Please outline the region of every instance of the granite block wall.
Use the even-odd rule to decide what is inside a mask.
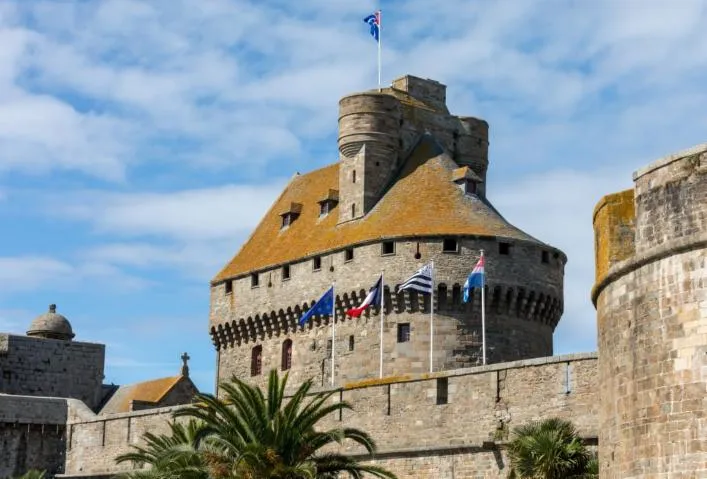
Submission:
[[[5,334],[0,334],[0,393],[26,395],[75,398],[85,402],[90,408],[96,408],[100,401],[101,387],[103,379],[105,346],[101,344],[58,340]]]
[[[596,381],[596,356],[591,353],[514,362],[404,378],[389,378],[385,381],[350,385],[346,388],[335,390],[334,400],[344,400],[351,403],[354,409],[340,416],[330,416],[323,421],[322,427],[354,426],[362,428],[373,435],[381,454],[375,459],[399,472],[401,478],[426,477],[424,471],[433,471],[436,465],[443,464],[442,473],[453,467],[471,473],[454,477],[505,477],[508,462],[499,459],[499,453],[488,449],[490,443],[501,444],[506,441],[512,428],[527,421],[553,416],[563,417],[574,421],[583,436],[591,438],[597,435],[598,392]],[[67,452],[66,474],[97,474],[117,470],[113,460],[118,455],[128,451],[130,444],[136,444],[145,431],[164,431],[174,407],[105,417],[69,418],[69,448]],[[438,380],[447,381],[447,402],[438,405]],[[466,448],[455,458],[439,452],[457,448]],[[342,451],[353,454],[361,451],[346,444]]]
[[[478,259],[480,248],[485,250],[487,278],[486,316],[487,354],[490,363],[552,355],[552,334],[562,312],[564,257],[556,250],[529,242],[490,238],[459,238],[459,252],[442,254],[443,238],[396,239],[394,255],[382,255],[381,242],[355,246],[353,260],[346,262],[343,250],[321,256],[321,270],[314,272],[311,258],[290,264],[290,279],[282,280],[281,267],[259,272],[259,287],[252,288],[250,275],[232,280],[232,293],[226,295],[224,283],[213,286],[211,293],[211,333],[218,350],[218,376],[221,380],[235,374],[243,379],[251,377],[251,355],[254,347],[262,346],[262,370],[281,366],[283,341],[293,340],[291,377],[295,383],[312,376],[321,384],[328,383],[331,369],[331,328],[329,317],[316,318],[303,328],[296,326],[307,304],[312,304],[336,279],[337,313],[335,364],[337,385],[365,378],[378,377],[380,316],[376,309],[357,319],[345,318],[344,311],[359,304],[383,270],[387,287],[384,330],[384,375],[429,372],[429,298],[409,292],[395,294],[395,285],[400,284],[421,266],[434,258],[436,287],[435,302],[434,371],[481,364],[481,322],[480,291],[476,291],[471,303],[461,303],[461,286]],[[396,333],[400,324],[410,324],[410,342],[399,343]],[[500,254],[500,242],[509,244],[509,254]],[[266,376],[262,375],[252,380],[262,382]],[[548,261],[543,263],[543,250]]]

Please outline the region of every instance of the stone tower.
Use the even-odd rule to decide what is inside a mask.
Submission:
[[[487,269],[486,321],[487,357],[490,363],[552,355],[552,335],[563,311],[564,254],[509,224],[488,201],[485,183],[488,164],[488,124],[481,119],[451,115],[446,105],[446,87],[436,81],[407,76],[395,80],[390,88],[345,96],[339,103],[338,162],[307,174],[295,176],[238,253],[212,281],[210,327],[218,358],[218,377],[252,377],[255,382],[264,381],[269,368],[288,370],[293,384],[313,376],[319,384],[328,384],[332,368],[332,351],[341,358],[335,365],[335,385],[379,376],[379,311],[373,309],[357,320],[345,316],[345,311],[361,302],[380,275],[384,273],[384,374],[388,376],[444,370],[481,364],[482,352],[480,292],[476,289],[470,303],[462,303],[462,285],[484,249]],[[430,295],[396,291],[396,287],[422,266],[432,261],[435,266],[435,335],[430,338]],[[318,317],[301,327],[299,318],[332,283],[336,283],[337,337],[331,342],[331,316]],[[430,362],[430,340],[434,355]]]
[[[601,393],[599,454],[602,478],[679,477],[707,477],[707,307],[707,148],[706,144],[657,161],[634,173],[634,189],[604,197],[595,208],[596,282],[591,295],[597,309],[600,389]]]

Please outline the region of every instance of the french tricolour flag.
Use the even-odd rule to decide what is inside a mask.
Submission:
[[[382,274],[381,276],[371,290],[362,303],[358,307],[347,310],[346,313],[349,316],[355,317],[359,317],[368,307],[373,306],[380,306],[382,301]]]
[[[463,287],[463,301],[468,303],[471,290],[475,287],[483,287],[484,283],[484,279],[485,274],[484,267],[484,259],[483,254],[466,280]]]

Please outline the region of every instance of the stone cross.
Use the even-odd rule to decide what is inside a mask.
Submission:
[[[185,351],[181,357],[181,358],[183,362],[181,373],[182,376],[187,377],[189,376],[189,368],[187,364],[187,360],[191,359],[189,355],[188,355]]]

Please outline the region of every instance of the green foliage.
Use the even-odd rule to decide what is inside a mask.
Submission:
[[[148,433],[144,436],[146,444],[119,458],[119,462],[129,461],[138,466],[147,465],[151,468],[129,472],[124,476],[133,479],[163,478],[216,479],[335,479],[341,472],[354,479],[361,479],[365,473],[378,478],[395,479],[392,473],[379,467],[361,464],[356,460],[337,452],[335,447],[347,440],[358,444],[372,455],[376,449],[375,441],[366,433],[358,429],[343,427],[320,431],[316,426],[326,417],[352,407],[346,402],[333,402],[333,392],[311,394],[312,380],[305,382],[286,401],[285,392],[288,375],[280,378],[274,369],[270,373],[266,393],[234,377],[231,381],[221,385],[225,397],[219,398],[209,394],[198,394],[195,403],[176,412],[175,417],[186,417],[190,421],[187,427],[172,422],[170,435],[155,435]]]
[[[550,479],[587,478],[598,477],[592,472],[596,471],[596,461],[592,459],[592,455],[579,437],[574,426],[570,421],[554,418],[549,419],[520,426],[514,429],[512,439],[508,446],[508,452],[511,462],[511,477],[523,479]]]
[[[26,473],[22,475],[17,477],[17,479],[44,479],[45,477],[46,471],[42,470],[38,470],[32,469],[26,472]]]

